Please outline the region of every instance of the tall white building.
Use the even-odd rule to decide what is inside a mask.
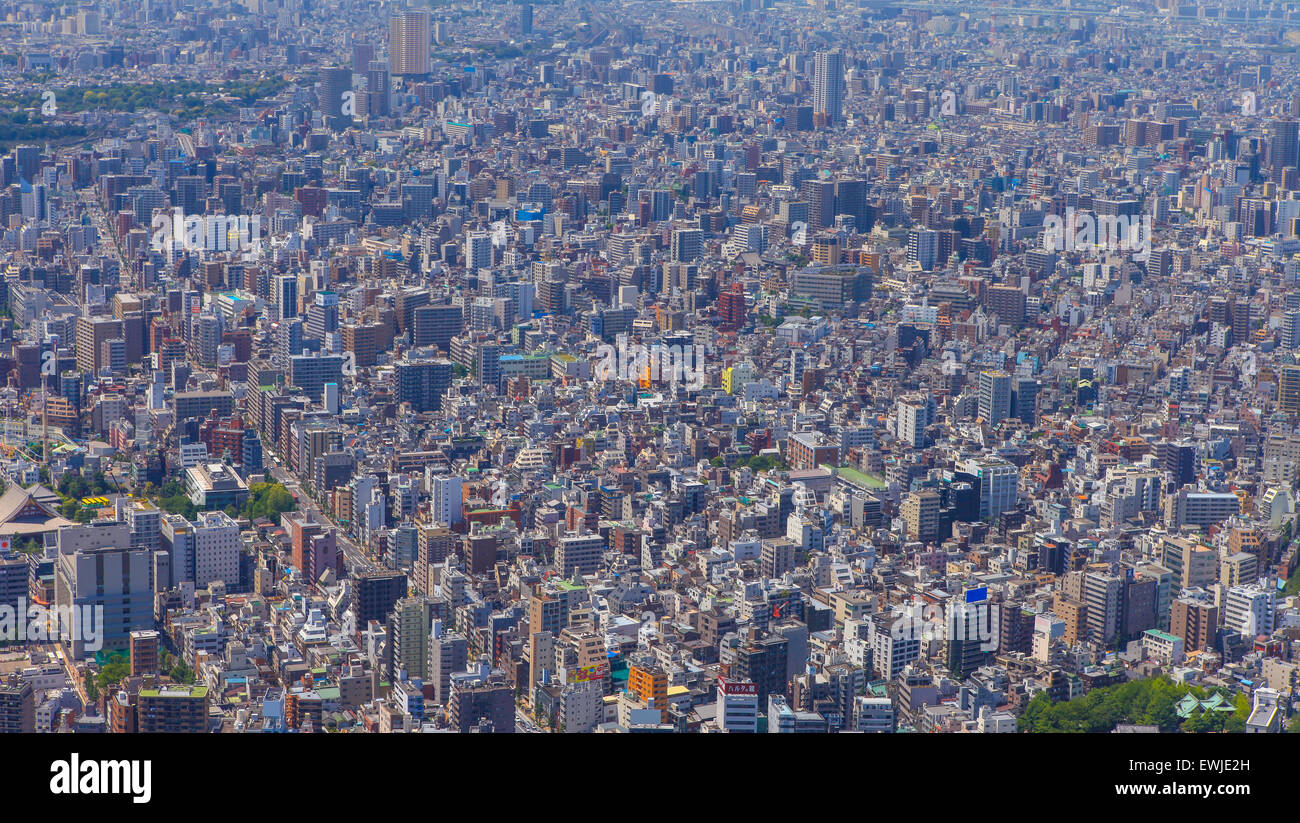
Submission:
[[[721,730],[730,733],[756,733],[759,707],[757,686],[752,682],[719,677],[717,681],[717,706],[716,723]]]
[[[960,470],[975,476],[979,480],[980,496],[980,519],[994,517],[1015,508],[1018,500],[1018,483],[1019,475],[1016,466],[1008,462],[998,460],[970,459],[961,464]]]
[[[1270,635],[1275,627],[1276,618],[1275,603],[1273,593],[1257,585],[1243,585],[1230,588],[1225,599],[1224,616],[1225,628],[1244,637],[1253,638],[1261,634]]]
[[[1004,371],[987,370],[981,372],[979,380],[978,413],[990,426],[995,426],[1002,420],[1011,415],[1011,375]]]
[[[920,657],[922,637],[920,629],[919,612],[894,618],[885,618],[878,624],[873,623],[871,638],[873,657],[873,664],[878,677],[892,680],[898,677],[906,666]]]
[[[490,232],[482,231],[474,231],[467,234],[465,246],[465,264],[467,271],[474,271],[484,268],[491,268],[493,261],[493,255],[492,236]]]
[[[854,731],[866,733],[893,733],[895,725],[895,713],[892,699],[888,697],[876,697],[856,696],[854,700]]]
[[[935,420],[935,405],[932,397],[911,396],[901,399],[896,407],[894,435],[901,441],[914,448],[922,448],[925,444],[925,428]]]
[[[423,75],[430,73],[430,28],[431,14],[426,10],[408,10],[390,17],[389,48],[392,75]]]
[[[201,513],[193,525],[193,542],[195,586],[200,589],[215,581],[222,581],[232,585],[239,583],[239,558],[241,543],[238,524],[223,511]]]
[[[460,523],[463,518],[463,500],[462,481],[460,477],[440,476],[435,476],[431,482],[432,513],[433,521],[441,526],[448,527]]]
[[[559,701],[557,722],[565,733],[589,733],[604,720],[604,695],[601,680],[587,680],[564,685]]]
[[[814,114],[823,113],[829,126],[841,121],[843,107],[845,78],[844,63],[844,56],[842,52],[835,50],[827,52],[818,52],[815,57],[814,68]]]

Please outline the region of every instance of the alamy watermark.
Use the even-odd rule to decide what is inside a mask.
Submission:
[[[1149,212],[1142,215],[1097,215],[1091,212],[1078,212],[1072,207],[1066,207],[1064,218],[1054,214],[1047,215],[1044,222],[1043,247],[1051,251],[1077,251],[1087,254],[1105,250],[1112,251],[1132,252],[1135,260],[1142,261],[1148,259],[1151,251],[1152,217]]]
[[[257,215],[185,215],[181,208],[175,207],[170,215],[161,211],[155,213],[151,226],[154,230],[151,243],[154,250],[166,252],[179,246],[187,251],[254,251],[261,247],[261,217]]]
[[[57,795],[110,795],[114,794],[130,796],[134,804],[148,804],[152,795],[151,786],[152,760],[113,760],[81,759],[79,753],[73,752],[68,759],[59,759],[52,762],[50,769],[51,776],[49,787],[51,793]]]
[[[77,606],[47,606],[35,603],[28,605],[26,598],[19,598],[14,605],[0,605],[0,641],[27,643],[44,643],[62,640],[79,642],[85,651],[94,652],[102,649],[104,621],[104,607],[87,605]]]
[[[597,354],[600,358],[595,367],[595,379],[602,381],[609,380],[655,382],[682,383],[690,390],[700,390],[704,385],[705,347],[698,344],[687,346],[656,343],[649,345],[629,342],[625,333],[616,337],[615,344],[603,344],[597,347]]]
[[[652,91],[645,90],[640,93],[641,111],[643,117],[652,117],[666,112],[668,108],[671,98],[665,95],[659,95]]]

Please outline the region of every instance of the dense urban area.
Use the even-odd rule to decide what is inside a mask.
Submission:
[[[0,0],[0,732],[791,733],[1299,732],[1300,558],[1295,532],[1300,451],[1300,7],[1280,0],[1067,0],[1051,4],[828,0],[399,2],[371,0]]]

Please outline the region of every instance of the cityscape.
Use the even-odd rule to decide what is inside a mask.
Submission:
[[[104,0],[0,0],[0,733],[842,734],[1300,733],[1300,9],[1284,0],[1083,0],[961,3],[950,0]],[[77,776],[101,768],[75,754],[54,764],[53,794],[88,792]],[[1127,768],[1152,781],[1184,767],[1135,759]],[[136,803],[151,800],[149,763],[133,773]]]

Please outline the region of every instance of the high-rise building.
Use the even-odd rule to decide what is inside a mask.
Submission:
[[[485,268],[491,268],[493,263],[493,256],[492,233],[484,231],[473,231],[466,234],[465,249],[465,266],[468,271],[474,271]]]
[[[456,476],[434,476],[431,482],[431,516],[434,523],[446,527],[457,525],[463,521],[463,486],[461,478]]]
[[[84,373],[96,375],[107,365],[105,343],[109,340],[123,338],[123,329],[121,320],[102,317],[79,316],[77,320],[76,335],[77,368]]]
[[[661,722],[666,722],[668,711],[667,701],[668,675],[661,667],[635,664],[629,667],[628,691],[635,695],[650,708],[654,708],[660,710]]]
[[[450,707],[449,716],[451,728],[459,733],[467,733],[474,729],[496,733],[515,733],[515,708],[514,691],[502,672],[492,670],[484,659],[479,664],[477,669],[452,676],[448,702]]]
[[[919,264],[923,271],[933,271],[937,262],[947,262],[938,260],[938,242],[939,236],[937,231],[922,229],[912,229],[908,235],[907,262]]]
[[[118,518],[129,526],[131,538],[131,547],[145,550],[151,558],[161,547],[161,511],[150,502],[143,500],[132,500],[120,497],[117,502]],[[169,580],[163,582],[162,588],[166,588],[171,584]]]
[[[921,448],[925,446],[925,430],[935,419],[936,407],[932,396],[917,396],[900,398],[895,411],[894,422],[894,434],[902,442],[913,448]]]
[[[1025,423],[1034,424],[1037,418],[1037,398],[1040,387],[1038,380],[1032,377],[1021,376],[1016,378],[1013,383],[1011,415]]]
[[[1224,603],[1224,630],[1237,633],[1243,637],[1252,639],[1259,635],[1268,635],[1273,632],[1276,622],[1275,600],[1272,592],[1258,585],[1233,586],[1229,588]]]
[[[698,229],[678,229],[673,232],[671,239],[671,261],[676,262],[690,262],[699,258],[703,251],[703,232]]]
[[[0,683],[0,733],[32,733],[36,732],[34,692],[31,682],[22,677],[17,673],[13,673]]]
[[[809,179],[803,181],[800,187],[800,197],[808,202],[808,224],[813,229],[821,229],[833,227],[835,218],[835,198],[836,184],[832,181],[826,180]],[[831,263],[839,263],[837,259]]]
[[[274,278],[274,289],[272,297],[277,309],[276,318],[280,320],[296,317],[298,313],[298,282],[296,276],[290,275],[282,275]]]
[[[390,68],[388,61],[372,61],[366,64],[367,113],[371,116],[385,117],[391,114],[391,102],[392,94]]]
[[[1116,575],[1097,573],[1087,573],[1083,579],[1083,600],[1086,607],[1086,623],[1090,639],[1094,642],[1107,647],[1113,643],[1120,633],[1125,579]]]
[[[844,54],[839,49],[826,52],[818,52],[815,57],[813,90],[814,94],[814,115],[824,114],[827,125],[835,125],[841,120],[844,96],[844,79],[845,75]]]
[[[1300,414],[1300,365],[1282,365],[1279,370],[1278,408],[1288,414]]]
[[[748,637],[736,651],[736,658],[730,676],[755,683],[759,704],[770,694],[783,694],[788,687],[787,677],[790,640],[780,634],[771,634],[760,638],[756,636],[758,629],[753,629]]]
[[[397,601],[389,620],[389,642],[392,650],[391,661],[391,670],[387,675],[397,681],[403,681],[426,678],[429,668],[430,638],[429,634],[432,620],[431,600],[425,596],[403,597]]]
[[[197,588],[203,588],[215,581],[221,581],[233,589],[240,583],[240,554],[242,543],[238,524],[223,511],[202,512],[192,526],[192,541],[194,557],[194,581]]]
[[[605,539],[599,534],[571,534],[560,539],[555,562],[556,567],[565,578],[569,578],[576,572],[582,575],[591,575],[599,571],[605,547]]]
[[[433,688],[433,703],[446,706],[449,699],[451,678],[452,673],[465,671],[468,658],[468,642],[462,634],[445,631],[441,620],[433,620],[431,624],[428,656],[429,678]]]
[[[1186,598],[1182,598],[1174,601],[1171,608],[1170,633],[1182,639],[1187,650],[1210,650],[1216,648],[1217,632],[1219,620],[1219,608],[1211,603]]]
[[[1268,151],[1271,170],[1271,181],[1282,182],[1284,169],[1300,167],[1300,123],[1293,119],[1275,121],[1269,125]]]
[[[208,691],[206,686],[197,685],[168,684],[160,688],[143,689],[139,692],[136,716],[139,733],[181,733],[196,734],[208,731]]]
[[[859,234],[868,234],[874,225],[874,211],[868,206],[866,197],[868,185],[866,180],[856,179],[854,180],[838,180],[835,185],[835,215],[849,215],[853,217],[855,231]]]
[[[717,704],[716,722],[720,730],[730,733],[756,733],[758,726],[758,700],[756,683],[718,677],[717,682]]]
[[[900,509],[901,515],[906,524],[908,538],[925,541],[933,541],[939,538],[941,499],[939,493],[931,489],[909,493],[903,500]]]
[[[997,316],[999,322],[1014,327],[1019,327],[1025,321],[1026,295],[1019,288],[1007,285],[994,285],[987,291],[987,304],[989,311]]]
[[[441,409],[443,398],[450,387],[453,375],[453,364],[447,359],[428,359],[426,360],[402,360],[394,364],[396,398],[399,403],[410,403],[415,412],[426,412]]]
[[[159,672],[161,644],[159,632],[152,630],[139,630],[131,632],[129,639],[129,654],[130,672],[132,676],[139,676],[154,675]]]
[[[992,650],[990,637],[981,637],[986,628],[995,625],[995,620],[990,617],[990,610],[998,607],[984,600],[977,602],[956,602],[949,606],[945,618],[945,634],[944,643],[945,663],[955,677],[967,676],[988,661]]]
[[[987,370],[980,373],[978,403],[978,414],[989,426],[995,426],[1002,420],[1011,416],[1011,377],[1007,372]]]
[[[322,400],[325,383],[343,384],[343,369],[345,361],[343,355],[325,355],[314,353],[297,355],[288,357],[290,383],[318,403]]]
[[[1300,309],[1288,309],[1283,314],[1281,330],[1281,346],[1288,349],[1295,349],[1300,348]]]
[[[999,459],[983,459],[973,458],[960,464],[958,469],[973,476],[979,482],[980,518],[995,518],[1004,512],[1014,509],[1017,504],[1019,475],[1017,467],[1013,464]]]
[[[384,622],[397,600],[407,594],[407,579],[404,573],[392,571],[364,572],[357,576],[355,593],[352,607],[356,617],[356,626],[365,627],[371,620]]]
[[[320,69],[317,93],[320,109],[328,127],[340,130],[352,124],[352,116],[356,114],[355,103],[355,93],[352,88],[352,69],[345,67],[327,67]]]
[[[449,352],[452,338],[461,333],[464,321],[462,307],[451,305],[428,305],[415,307],[413,311],[413,336],[412,345],[417,348],[436,344],[443,353]]]
[[[389,53],[392,66],[392,74],[400,76],[418,76],[430,74],[430,33],[431,13],[426,10],[408,10],[390,17],[389,38]]]
[[[75,609],[83,625],[72,627],[70,642],[72,657],[79,659],[99,649],[89,647],[96,644],[93,629],[98,629],[98,644],[104,650],[127,650],[131,631],[153,628],[153,588],[151,584],[152,558],[144,548],[132,548],[130,528],[126,523],[103,520],[84,525],[61,527],[57,537],[59,551],[55,565],[55,598],[60,609]]]

